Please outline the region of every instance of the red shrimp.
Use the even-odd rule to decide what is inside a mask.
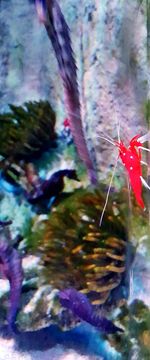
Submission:
[[[120,158],[124,166],[127,171],[129,178],[129,180],[137,202],[139,206],[143,209],[145,209],[144,200],[143,202],[142,195],[142,184],[147,188],[150,190],[149,186],[142,176],[142,164],[143,162],[146,166],[147,164],[142,161],[141,150],[143,150],[150,151],[149,149],[142,146],[143,145],[141,144],[150,139],[150,132],[145,135],[141,136],[139,134],[135,136],[131,139],[128,148],[124,145],[123,141],[114,141],[113,139],[109,138],[108,139],[103,136],[99,137],[102,138],[114,145],[119,149],[119,153],[114,169],[108,189],[108,190],[105,203],[100,219],[100,225],[101,227],[103,217],[107,204],[110,191],[117,164],[119,158]]]
[[[140,135],[137,135],[132,138],[128,147],[126,147],[122,141],[118,142],[114,142],[119,149],[119,156],[128,173],[131,186],[135,196],[136,200],[140,207],[144,209],[145,207],[142,197],[142,182],[141,178],[142,176],[141,155],[141,151],[142,143],[137,139],[140,138]]]

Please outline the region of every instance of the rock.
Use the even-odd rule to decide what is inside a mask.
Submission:
[[[18,317],[19,330],[20,329],[22,331],[35,330],[43,328],[51,324],[52,324],[52,313],[56,299],[57,291],[55,290],[52,291],[52,287],[48,285],[47,285],[39,287],[35,292],[29,292],[28,296],[28,300],[27,304],[23,304],[23,308]]]
[[[147,98],[147,69],[146,28],[146,6],[144,2],[139,3],[135,0],[123,0],[120,4],[120,0],[105,0],[101,2],[89,0],[83,1],[71,0],[68,5],[68,0],[60,0],[59,2],[65,17],[71,30],[71,36],[78,67],[78,75],[81,97],[83,122],[89,147],[96,149],[97,159],[97,168],[101,170],[101,176],[108,171],[109,164],[114,163],[114,155],[111,145],[99,139],[97,134],[103,131],[113,137],[117,137],[117,123],[120,122],[122,138],[128,140],[137,133],[145,131],[146,123],[144,122],[143,105]],[[34,5],[31,1],[8,1],[2,0],[0,17],[2,34],[0,59],[2,66],[1,104],[4,110],[8,103],[20,104],[28,100],[37,100],[41,98],[49,99],[58,115],[58,127],[65,117],[64,101],[61,81],[58,71],[57,63],[44,27],[38,21]],[[32,24],[29,29],[28,24]]]

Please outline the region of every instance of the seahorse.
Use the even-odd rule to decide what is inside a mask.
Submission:
[[[123,333],[123,329],[122,329],[117,326],[113,324],[113,322],[104,317],[100,316],[95,312],[94,308],[90,303],[86,295],[81,293],[75,289],[74,288],[70,288],[68,289],[64,289],[59,292],[59,299],[62,306],[72,311],[74,315],[78,316],[81,320],[85,321],[95,327],[102,331],[103,333],[107,333],[109,334],[114,333],[118,331]]]
[[[0,267],[5,277],[9,280],[10,286],[10,293],[9,306],[7,318],[8,324],[9,327],[12,331],[17,332],[17,328],[15,323],[17,314],[18,313],[20,301],[22,285],[23,277],[22,263],[21,258],[17,250],[11,246],[8,242],[8,241],[7,237],[3,231],[1,231],[0,236]]]
[[[54,0],[35,0],[36,8],[39,19],[45,26],[48,36],[50,39],[57,59],[60,75],[62,79],[63,83],[65,98],[65,104],[70,125],[71,130],[74,140],[79,156],[86,166],[91,181],[94,185],[97,181],[96,172],[94,168],[93,163],[88,150],[84,134],[81,117],[81,111],[77,78],[77,68],[73,51],[72,46],[70,35],[70,31],[68,26],[62,13],[58,3]]]
[[[43,200],[49,200],[54,197],[58,197],[63,190],[64,186],[64,177],[68,177],[70,179],[77,181],[79,181],[75,170],[73,169],[65,169],[54,172],[50,177],[43,181],[39,179],[39,186],[34,188],[33,191],[29,192],[25,192],[25,195],[28,201],[32,204],[36,204]]]

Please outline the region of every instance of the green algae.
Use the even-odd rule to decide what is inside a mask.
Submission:
[[[0,155],[6,159],[10,158],[14,160],[18,159],[20,160],[29,159],[33,160],[35,156],[39,155],[42,151],[46,149],[54,146],[54,141],[56,140],[55,125],[56,120],[54,111],[48,101],[42,101],[37,102],[35,101],[26,103],[22,106],[10,105],[10,112],[4,114],[0,114],[0,126],[1,130],[0,135]]]
[[[149,307],[144,304],[141,300],[135,300],[129,305],[124,305],[121,309],[121,311],[117,319],[119,324],[121,324],[126,330],[124,334],[120,335],[114,335],[109,338],[110,344],[118,351],[122,354],[122,360],[132,359],[133,354],[136,354],[136,360],[148,360],[150,357],[150,349],[149,345],[150,335],[150,311]]]

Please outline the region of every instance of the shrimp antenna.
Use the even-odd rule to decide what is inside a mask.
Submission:
[[[99,138],[103,139],[115,146],[115,143],[111,140],[107,138],[104,136],[98,135],[98,139]]]
[[[103,131],[102,130],[102,135],[109,139],[113,142],[113,138],[109,135],[107,134]]]
[[[150,186],[148,184],[142,176],[140,176],[142,182],[145,187],[150,190]]]
[[[150,131],[148,131],[148,133],[138,138],[138,141],[140,141],[140,143],[143,143],[150,140]]]
[[[141,164],[146,165],[144,166],[148,166],[148,164],[144,161],[141,160],[141,162],[140,160]]]
[[[120,144],[120,121],[118,120],[117,127],[117,131],[118,141]]]
[[[112,184],[116,169],[119,157],[120,156],[118,156],[115,162],[115,163],[112,175],[110,181],[107,193],[105,202],[104,206],[100,219],[99,226],[101,226],[103,218],[107,205],[108,201],[111,188]],[[104,136],[100,135],[98,137],[103,139],[115,146],[116,146],[115,140],[114,142],[113,140],[108,134],[106,138],[105,136],[105,134],[103,131]],[[118,142],[120,145],[120,121],[118,121],[117,124],[117,128]]]
[[[119,157],[120,156],[118,156],[115,162],[115,163],[112,175],[110,181],[107,193],[105,202],[104,206],[100,219],[99,226],[101,227],[102,222],[104,215],[107,205],[108,201],[111,188],[115,173]],[[102,138],[108,142],[115,146],[116,145],[112,138],[108,135],[107,134],[107,138],[104,136],[100,136],[98,137]],[[118,141],[120,144],[120,123],[118,120],[117,129]]]
[[[140,149],[145,150],[149,152],[150,152],[150,149],[146,148],[142,146],[139,146]]]
[[[112,184],[116,169],[119,157],[117,157],[113,171],[109,185],[107,193],[105,202],[102,213],[100,218],[99,225],[101,228],[103,218],[107,205],[110,192]]]
[[[128,176],[126,177],[127,181],[128,193],[129,204],[129,208],[130,212],[132,211],[132,207],[131,198],[131,185],[130,185]]]

